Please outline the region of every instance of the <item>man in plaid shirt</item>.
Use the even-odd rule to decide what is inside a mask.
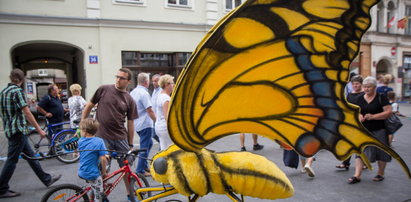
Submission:
[[[26,98],[21,87],[23,84],[25,79],[24,72],[21,70],[16,68],[11,71],[10,77],[11,83],[9,83],[7,87],[0,92],[0,104],[2,120],[3,120],[4,131],[8,140],[8,155],[2,171],[0,175],[0,198],[6,198],[18,196],[21,194],[20,193],[9,190],[9,182],[13,174],[20,155],[21,153],[34,158],[34,152],[28,143],[27,138],[28,130],[27,121],[36,128],[38,132],[43,138],[47,135],[41,128],[30,111],[26,101]],[[61,175],[53,176],[43,171],[42,167],[40,165],[38,160],[34,160],[26,159],[33,170],[40,180],[48,187],[59,179]]]

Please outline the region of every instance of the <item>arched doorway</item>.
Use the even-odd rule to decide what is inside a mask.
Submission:
[[[377,63],[376,70],[376,74],[377,76],[383,74],[391,73],[390,70],[392,69],[392,65],[390,61],[387,59],[382,59]]]
[[[22,69],[26,74],[27,80],[33,82],[35,86],[34,88],[27,92],[27,97],[31,99],[38,100],[44,93],[44,86],[50,83],[54,83],[58,85],[61,90],[61,95],[64,102],[69,95],[69,86],[74,83],[78,83],[83,86],[85,86],[84,69],[84,54],[81,49],[72,45],[59,42],[41,42],[27,42],[16,45],[11,51],[11,55],[13,67]]]

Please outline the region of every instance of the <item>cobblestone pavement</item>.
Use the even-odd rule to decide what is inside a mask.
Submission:
[[[372,179],[376,174],[376,168],[372,171],[368,170],[364,171],[361,183],[351,185],[347,183],[347,179],[353,175],[354,171],[353,167],[348,171],[340,171],[335,169],[335,165],[340,164],[329,151],[322,150],[316,156],[316,160],[313,164],[313,168],[316,173],[316,178],[311,178],[304,174],[300,173],[300,169],[292,169],[284,166],[282,160],[282,151],[277,144],[266,138],[259,137],[259,143],[265,146],[263,150],[255,152],[268,158],[277,164],[287,175],[293,184],[295,191],[295,195],[290,198],[277,201],[339,201],[343,202],[354,201],[392,201],[396,202],[411,201],[411,181],[406,175],[395,159],[387,165],[385,180],[381,182],[373,182]],[[20,197],[0,200],[5,202],[30,201],[39,201],[49,188],[47,188],[38,180],[25,161],[21,160],[18,164],[10,183],[11,189],[23,193]],[[400,104],[400,111],[408,117],[401,119],[404,125],[395,136],[393,144],[394,148],[409,166],[411,166],[411,122],[411,104]],[[77,170],[78,164],[64,164],[54,159],[40,161],[42,165],[47,172],[54,173],[60,173],[64,176],[55,184],[71,183],[82,185],[84,184],[83,180],[79,179],[77,175]],[[224,138],[208,146],[209,149],[220,151],[232,151],[240,149],[238,135],[233,135]],[[112,201],[126,201],[125,190],[125,186],[121,185],[108,197]],[[198,201],[230,201],[225,196],[213,194],[209,194]],[[0,130],[0,156],[4,156],[7,151],[7,144],[4,139],[4,134]],[[251,136],[246,136],[246,147],[253,152]],[[245,201],[268,201],[255,198],[246,197]],[[170,198],[186,201],[184,197],[176,195]],[[150,155],[158,151],[158,144],[155,144]],[[152,186],[157,184],[150,177],[149,181]],[[4,163],[0,161],[0,168]],[[135,143],[139,140],[136,138]],[[375,168],[378,166],[373,164]]]

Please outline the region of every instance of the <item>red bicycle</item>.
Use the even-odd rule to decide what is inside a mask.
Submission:
[[[146,178],[142,175],[136,174],[131,170],[128,160],[130,156],[133,162],[137,156],[138,158],[138,153],[146,151],[147,150],[143,149],[139,150],[131,150],[125,154],[119,155],[113,155],[114,151],[111,156],[116,159],[123,158],[125,165],[119,169],[109,174],[103,181],[103,185],[105,197],[108,197],[109,195],[115,188],[120,182],[127,173],[128,177],[127,179],[130,185],[130,193],[132,193],[129,199],[133,202],[137,202],[136,195],[136,190],[145,187],[149,187],[149,184]],[[57,186],[46,193],[41,200],[42,202],[59,201],[67,201],[72,202],[76,201],[94,201],[93,197],[91,200],[90,200],[88,194],[91,190],[91,186],[86,186],[82,187],[72,184],[63,184]],[[139,192],[139,198],[146,198],[151,196],[151,192]]]

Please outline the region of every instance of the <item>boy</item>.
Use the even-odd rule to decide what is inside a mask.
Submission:
[[[99,125],[97,121],[89,118],[80,122],[80,132],[82,137],[78,142],[78,148],[80,151],[80,161],[78,173],[79,177],[86,180],[86,182],[93,188],[94,201],[107,201],[104,196],[103,183],[103,178],[107,176],[106,169],[106,164],[107,164],[105,156],[108,153],[105,146],[104,141],[100,138],[95,136]],[[99,169],[99,159],[101,164],[101,176]],[[81,151],[83,150],[91,150],[89,151]]]

